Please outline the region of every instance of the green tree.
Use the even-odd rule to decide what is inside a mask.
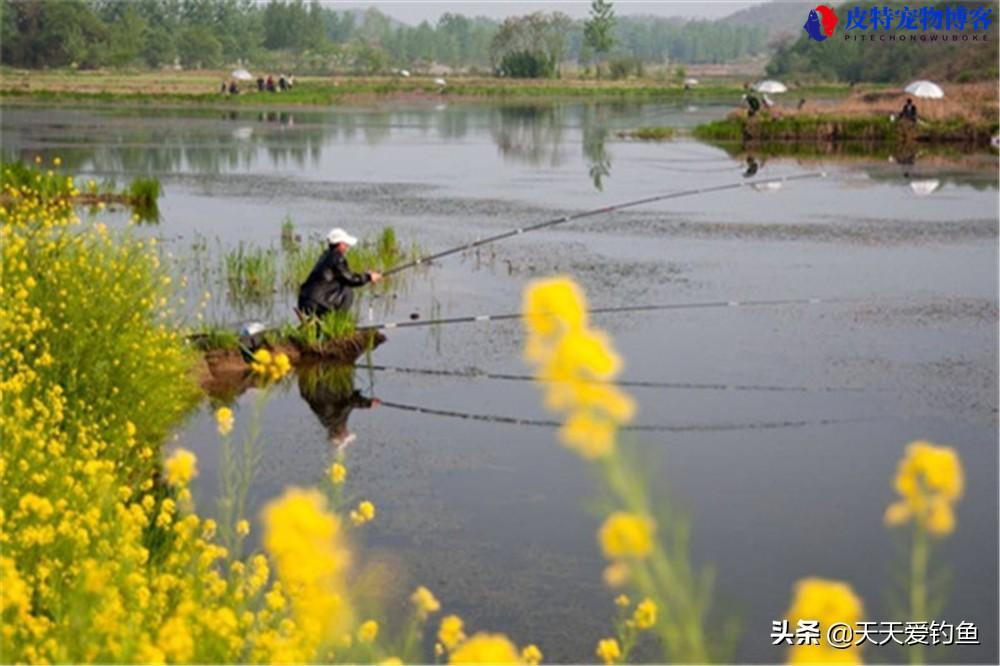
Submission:
[[[202,25],[195,25],[186,28],[181,32],[177,46],[177,51],[182,63],[186,67],[203,67],[210,68],[219,66],[222,62],[223,51],[221,43],[213,34],[209,27]]]
[[[147,28],[143,36],[143,44],[141,55],[147,65],[154,68],[158,68],[171,63],[176,55],[176,48],[172,34],[164,26],[152,26]]]
[[[148,27],[148,23],[134,4],[129,4],[123,7],[113,24],[111,24],[107,59],[109,64],[116,67],[122,67],[132,64],[139,59],[144,47],[144,35]]]
[[[558,12],[547,14],[537,12],[524,16],[507,18],[496,32],[490,44],[491,65],[509,75],[524,77],[548,77],[556,75],[558,64],[566,50],[566,40],[565,31],[571,22],[567,16]]]
[[[590,11],[590,16],[584,25],[584,42],[588,48],[598,60],[598,74],[600,74],[599,63],[613,48],[615,41],[614,30],[616,22],[612,3],[606,0],[592,0]]]

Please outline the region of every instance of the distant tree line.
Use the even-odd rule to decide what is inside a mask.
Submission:
[[[898,83],[922,76],[960,81],[988,79],[996,81],[998,74],[997,16],[995,3],[970,2],[966,3],[950,1],[915,7],[907,3],[865,0],[854,0],[834,9],[840,20],[833,38],[821,43],[810,40],[804,32],[797,40],[787,40],[779,44],[767,67],[768,76],[804,80],[857,82],[864,81]],[[853,30],[848,34],[845,30],[848,12],[858,8],[866,17],[875,6],[882,12],[887,6],[893,13],[893,29],[898,23],[897,11],[904,7],[916,10],[925,7],[939,11],[943,17],[947,7],[954,11],[956,7],[963,7],[969,20],[964,31],[952,30]],[[969,34],[973,32],[981,36],[985,31],[988,36],[986,42],[910,43],[844,40],[844,34],[871,35],[936,35],[939,40],[944,36]],[[993,6],[989,29],[974,31],[971,24],[972,9]]]
[[[272,0],[266,3],[243,0],[2,0],[0,7],[0,58],[4,64],[28,68],[57,67],[161,67],[177,63],[188,68],[209,68],[240,64],[259,67],[287,64],[314,71],[382,72],[392,68],[420,69],[433,63],[495,71],[508,56],[508,66],[518,64],[534,76],[557,76],[560,63],[623,59],[649,63],[719,63],[759,54],[766,48],[764,30],[745,29],[713,21],[692,21],[644,16],[619,17],[595,24],[572,19],[560,13],[536,14],[500,21],[449,13],[433,23],[425,21],[414,27],[395,21],[376,9],[339,11],[313,0]],[[597,0],[603,11],[610,14],[610,2]],[[593,44],[609,45],[607,52],[594,51]],[[591,43],[585,37],[585,25],[591,25]]]

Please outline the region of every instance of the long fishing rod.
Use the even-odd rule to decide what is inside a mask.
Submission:
[[[802,298],[798,299],[749,300],[741,301],[712,301],[668,304],[653,304],[633,306],[622,306],[593,308],[588,310],[588,314],[602,314],[692,309],[702,309],[740,307],[754,307],[843,303],[848,301],[841,299]],[[527,313],[515,313],[489,314],[450,317],[428,320],[409,320],[357,326],[357,330],[387,330],[416,327],[492,321],[514,320],[524,318]]]
[[[622,431],[642,432],[710,432],[752,430],[763,430],[854,423],[872,420],[871,418],[792,420],[738,423],[706,424],[643,424],[620,427]],[[404,411],[429,415],[460,419],[517,425],[557,428],[563,426],[561,422],[549,419],[531,419],[501,415],[466,412],[453,410],[430,408],[411,404],[380,400],[378,405]]]
[[[680,389],[688,390],[740,391],[783,392],[861,392],[871,389],[856,387],[818,387],[753,384],[702,383],[686,382],[669,382],[645,380],[626,380],[609,381],[595,380],[588,383],[601,384],[612,384],[623,387]],[[488,372],[478,369],[454,370],[371,364],[358,367],[358,369],[398,374],[411,374],[429,376],[531,382],[544,381],[535,376],[526,374]]]
[[[382,276],[390,276],[405,270],[429,263],[448,256],[527,233],[573,221],[635,207],[655,202],[680,198],[701,194],[731,190],[771,183],[780,183],[826,176],[825,172],[811,172],[807,173],[748,182],[744,181],[723,185],[685,190],[653,196],[571,214],[511,230],[418,258],[385,271]]]

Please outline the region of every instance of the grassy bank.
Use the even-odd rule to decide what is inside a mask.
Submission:
[[[742,91],[743,81],[720,79],[686,90],[677,82],[652,79],[604,80],[586,79],[547,79],[533,80],[462,76],[449,77],[445,86],[438,85],[432,77],[353,76],[307,77],[297,78],[294,89],[278,93],[257,92],[255,85],[244,84],[241,95],[219,94],[220,81],[227,77],[227,72],[125,73],[54,71],[50,72],[9,70],[0,73],[0,93],[5,99],[46,103],[125,103],[141,105],[195,105],[219,107],[256,106],[327,106],[350,101],[355,98],[454,99],[541,99],[566,98],[643,99],[738,98]],[[849,89],[841,84],[804,87],[794,93],[810,97],[847,95]]]
[[[798,114],[784,116],[732,117],[698,126],[693,131],[695,138],[712,141],[737,141],[761,143],[802,142],[861,142],[906,143],[919,142],[942,143],[959,143],[987,147],[997,130],[997,124],[956,118],[940,120],[922,120],[915,124],[907,121],[894,121],[888,116],[844,116],[821,114]]]

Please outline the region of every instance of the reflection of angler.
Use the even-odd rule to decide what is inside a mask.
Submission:
[[[753,156],[748,156],[746,159],[746,169],[743,174],[743,177],[751,177],[757,174],[760,167],[760,165],[757,161]]]
[[[353,409],[358,408],[366,409],[376,407],[381,402],[376,398],[366,398],[361,392],[350,387],[340,386],[335,382],[313,382],[304,374],[300,374],[299,379],[300,394],[328,432],[330,443],[341,449],[355,439],[355,435],[348,430],[348,419]]]

